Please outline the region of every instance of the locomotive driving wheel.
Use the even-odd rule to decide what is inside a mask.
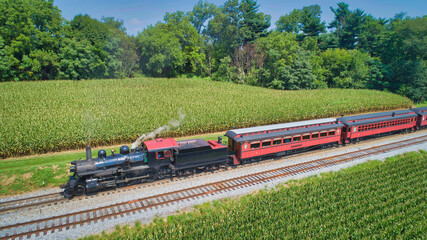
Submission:
[[[80,196],[84,194],[85,192],[85,187],[81,184],[79,184],[76,188],[74,192],[74,193],[76,196]]]

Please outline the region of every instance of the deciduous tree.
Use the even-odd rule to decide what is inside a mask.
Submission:
[[[314,37],[318,36],[321,33],[325,33],[325,22],[321,20],[321,15],[322,11],[319,5],[312,5],[310,6],[306,6],[301,9],[295,9],[290,13],[280,17],[276,24],[276,28],[278,31],[287,32],[298,34],[300,40],[307,36]]]

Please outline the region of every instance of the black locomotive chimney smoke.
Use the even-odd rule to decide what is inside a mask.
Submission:
[[[86,147],[86,159],[91,160],[92,158],[91,147]]]

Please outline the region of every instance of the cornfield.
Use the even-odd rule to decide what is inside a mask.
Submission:
[[[118,227],[113,234],[87,237],[86,239],[425,239],[427,221],[425,216],[427,209],[425,200],[427,187],[426,172],[427,151],[409,153],[389,159],[385,164],[376,162],[370,163],[348,170],[300,181],[295,184],[290,183],[290,188],[280,187],[276,190],[264,191],[246,196],[236,200],[215,201],[198,207],[195,211],[167,217],[167,222],[160,218],[155,219],[149,226],[142,226],[139,222],[132,229],[127,226],[122,228]]]
[[[236,127],[244,127],[283,122],[334,116],[353,113],[401,108],[406,108],[412,103],[408,99],[394,94],[368,90],[350,90],[336,89],[293,91],[280,91],[248,86],[192,79],[159,79],[138,78],[118,80],[62,81],[27,82],[10,82],[0,84],[0,99],[2,103],[0,110],[0,157],[5,158],[13,156],[26,155],[82,148],[87,145],[98,146],[132,142],[141,135],[168,123],[172,119],[179,119],[179,109],[186,115],[181,124],[157,137],[172,137],[221,131]]]

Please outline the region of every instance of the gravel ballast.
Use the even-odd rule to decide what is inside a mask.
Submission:
[[[133,189],[121,194],[113,194],[105,196],[96,196],[86,199],[75,201],[70,201],[66,203],[55,206],[44,206],[40,208],[32,209],[28,209],[18,212],[13,212],[0,215],[2,220],[0,226],[4,226],[44,218],[95,208],[169,192],[214,182],[258,172],[274,169],[299,163],[346,153],[403,140],[426,135],[427,129],[413,133],[407,134],[400,134],[376,139],[349,145],[342,147],[305,153],[292,156],[288,156],[278,160],[265,161],[260,164],[248,165],[238,168],[212,174],[196,176],[155,186],[152,186],[140,189]],[[123,217],[111,220],[107,220],[95,223],[87,224],[68,230],[58,231],[42,236],[43,239],[73,239],[93,234],[97,234],[104,230],[108,231],[113,228],[118,224],[131,224],[138,220],[144,223],[148,223],[156,216],[166,216],[175,213],[180,210],[191,207],[198,204],[227,197],[233,197],[249,193],[260,189],[271,188],[280,183],[326,172],[335,171],[374,159],[379,160],[384,160],[388,157],[412,151],[416,151],[420,149],[427,150],[427,142],[413,146],[388,152],[365,158],[361,158],[353,161],[293,176],[289,176],[274,180],[268,183],[250,186],[236,190],[220,193],[201,198],[182,201],[157,208],[148,209],[140,213],[127,214]],[[31,196],[35,196],[51,192],[58,192],[58,189],[51,189],[13,197],[2,199],[0,201],[4,201]],[[40,239],[40,237],[31,236],[35,239]]]

